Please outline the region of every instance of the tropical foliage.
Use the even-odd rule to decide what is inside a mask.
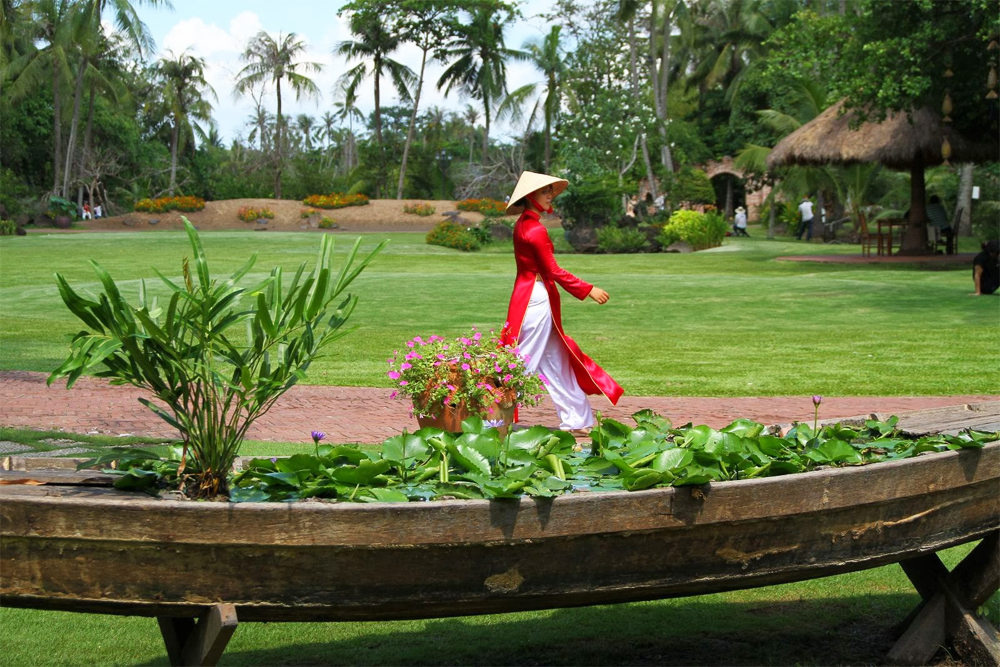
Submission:
[[[254,459],[232,478],[228,491],[231,502],[282,501],[316,498],[342,502],[416,502],[443,499],[499,499],[529,496],[545,498],[580,492],[637,491],[661,487],[694,486],[807,472],[822,466],[843,467],[898,460],[935,452],[978,448],[1000,437],[1000,433],[965,431],[957,435],[935,435],[916,438],[898,431],[895,416],[884,422],[872,419],[860,425],[838,423],[815,426],[799,422],[785,434],[743,418],[717,430],[703,425],[674,427],[669,420],[646,409],[634,414],[635,427],[610,419],[600,420],[590,434],[590,448],[580,447],[569,433],[536,426],[501,437],[496,427],[475,416],[464,421],[461,434],[428,427],[386,439],[379,452],[366,451],[354,446],[317,446],[315,454],[297,454],[288,458]],[[110,453],[81,465],[90,466],[118,460],[116,487],[153,491],[175,485],[183,460],[177,450],[169,461],[151,456],[147,450]]]
[[[479,250],[482,244],[475,234],[469,229],[447,220],[441,222],[426,234],[426,243],[433,245],[437,245],[464,251],[472,251]]]
[[[311,363],[327,346],[348,332],[344,327],[358,301],[345,290],[385,245],[385,241],[355,266],[360,239],[352,246],[338,272],[333,264],[333,236],[323,235],[315,266],[306,274],[304,263],[289,280],[278,267],[265,279],[253,285],[242,284],[256,261],[256,252],[241,268],[223,280],[212,278],[198,233],[184,217],[194,261],[183,261],[180,284],[156,271],[171,295],[164,305],[147,291],[144,280],[139,282],[138,305],[130,305],[111,276],[98,263],[90,262],[104,290],[97,298],[80,296],[60,273],[55,276],[65,305],[87,328],[73,336],[70,355],[49,377],[49,383],[66,377],[68,389],[85,373],[111,379],[112,384],[130,384],[148,391],[158,402],[139,400],[181,434],[184,453],[178,471],[185,493],[193,497],[211,497],[228,492],[228,475],[248,428],[271,408],[276,400],[305,376]]]
[[[161,213],[174,210],[189,212],[199,211],[205,208],[205,200],[201,198],[192,196],[178,196],[174,197],[162,197],[154,199],[143,199],[136,202],[134,206],[134,210],[140,212]]]

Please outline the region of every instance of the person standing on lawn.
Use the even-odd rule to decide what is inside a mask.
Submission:
[[[539,373],[544,379],[560,420],[560,430],[582,431],[594,425],[594,414],[587,395],[604,394],[614,406],[624,390],[564,332],[561,320],[561,305],[557,284],[579,300],[590,298],[603,306],[609,299],[608,292],[578,278],[558,265],[554,257],[552,242],[540,219],[543,212],[552,213],[552,200],[568,187],[568,181],[548,175],[524,171],[508,201],[507,213],[520,206],[523,210],[514,227],[513,235],[516,275],[506,321],[501,331],[501,343],[507,346],[517,346],[529,371]]]
[[[804,232],[807,232],[806,241],[810,241],[813,233],[813,222],[814,218],[813,209],[813,204],[806,194],[798,207],[801,218],[801,225],[797,235],[797,239],[801,240]]]

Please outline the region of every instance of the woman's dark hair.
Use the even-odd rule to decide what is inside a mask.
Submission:
[[[527,197],[522,197],[511,205],[511,206],[518,207],[527,207],[528,203],[527,201]]]
[[[1000,254],[1000,240],[993,239],[982,243],[981,247],[985,251],[991,254]]]
[[[929,203],[939,203],[941,198],[937,195],[932,195],[929,199]]]

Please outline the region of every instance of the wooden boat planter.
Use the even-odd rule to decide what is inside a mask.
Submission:
[[[1000,586],[1000,441],[978,450],[963,450],[859,467],[825,469],[797,475],[636,492],[581,493],[545,500],[449,501],[405,504],[255,503],[237,504],[164,500],[108,489],[109,479],[97,471],[38,470],[39,459],[7,459],[0,501],[0,601],[5,606],[158,617],[172,664],[213,664],[240,621],[352,621],[442,617],[658,599],[792,582],[900,562],[924,600],[888,659],[909,664],[927,661],[948,641],[969,660],[998,664],[1000,653],[993,631],[972,613]],[[993,403],[936,413],[934,426],[998,419]],[[934,552],[979,539],[983,542],[950,574]],[[36,486],[9,483],[29,478],[47,483]]]

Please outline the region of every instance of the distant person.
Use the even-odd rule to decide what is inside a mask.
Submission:
[[[665,205],[665,195],[661,193],[654,201],[655,211],[657,213],[663,210]]]
[[[733,227],[735,236],[743,236],[748,237],[747,228],[747,216],[744,207],[741,206],[736,208]]]
[[[806,241],[810,241],[812,237],[814,216],[813,211],[813,205],[810,200],[809,195],[805,195],[798,207],[801,219],[800,227],[796,237],[800,241],[804,233],[806,233]]]
[[[92,219],[91,209],[89,203],[84,203],[83,207],[82,218],[84,220]]]
[[[94,217],[95,219],[99,219],[103,217],[102,205],[98,204],[94,206]]]
[[[973,260],[973,276],[975,291],[972,295],[987,295],[994,294],[1000,286],[1000,241],[993,239],[982,244],[982,250]]]

